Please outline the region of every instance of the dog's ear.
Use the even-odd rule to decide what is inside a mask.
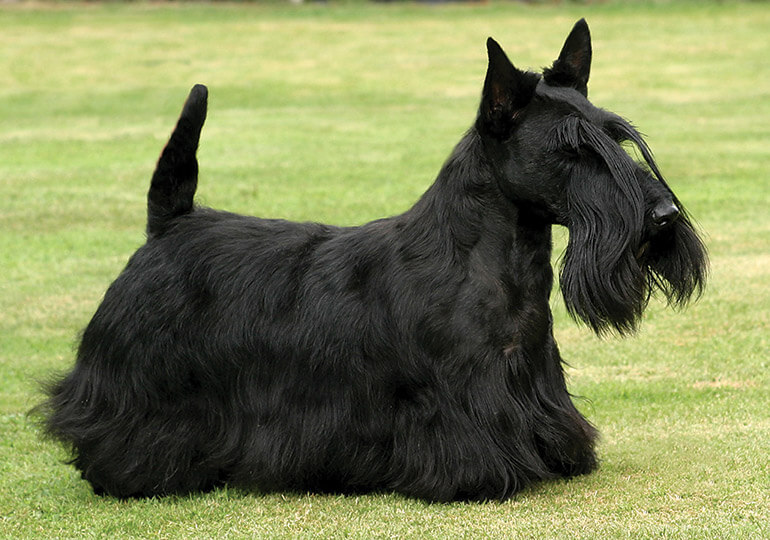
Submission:
[[[582,95],[587,96],[587,86],[590,73],[592,54],[591,38],[588,26],[585,19],[580,19],[574,26],[565,42],[558,58],[553,64],[551,68],[546,68],[543,73],[545,82],[552,86],[571,87],[579,91]]]
[[[534,74],[519,70],[513,65],[497,42],[490,37],[487,41],[488,57],[489,61],[482,96],[477,127],[482,131],[500,138],[505,138],[509,135],[519,113],[531,100],[539,78]]]

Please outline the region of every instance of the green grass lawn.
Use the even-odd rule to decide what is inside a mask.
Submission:
[[[34,4],[2,5],[0,18],[0,538],[94,537],[200,537],[647,538],[770,538],[770,110],[770,4],[695,3],[526,6],[517,2],[468,5]],[[127,502],[95,497],[65,460],[65,450],[41,439],[26,411],[41,398],[36,382],[72,365],[74,344],[108,286],[143,239],[146,193],[154,164],[190,87],[199,81],[210,86],[209,115],[201,142],[199,202],[260,216],[354,224],[404,211],[428,187],[455,143],[473,120],[486,66],[485,38],[495,35],[517,66],[538,68],[553,61],[574,20],[586,16],[595,40],[590,94],[594,103],[629,117],[646,135],[670,184],[702,226],[711,253],[712,277],[702,301],[680,314],[653,300],[640,334],[627,340],[600,339],[568,319],[557,293],[553,300],[556,334],[568,367],[571,392],[588,398],[580,406],[601,431],[601,469],[588,477],[539,485],[504,503],[434,505],[389,494],[353,497],[300,494],[258,494],[229,490],[187,497]]]

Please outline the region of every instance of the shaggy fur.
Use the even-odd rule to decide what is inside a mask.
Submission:
[[[561,288],[570,313],[599,333],[633,331],[654,289],[679,306],[702,291],[706,273],[706,251],[640,135],[625,120],[586,101],[592,49],[587,24],[577,22],[555,64],[541,75],[516,69],[493,39],[488,41],[489,64],[477,120],[459,143],[430,188],[412,208],[401,215],[351,228],[240,216],[193,205],[198,169],[195,153],[206,112],[207,88],[194,87],[154,174],[148,196],[147,240],[109,289],[82,336],[74,370],[50,386],[48,401],[41,406],[47,433],[72,447],[74,464],[97,492],[122,497],[150,496],[206,490],[225,483],[263,490],[363,491],[390,490],[434,501],[503,499],[536,481],[589,473],[596,467],[595,430],[577,411],[567,390],[560,355],[553,336],[549,298],[552,287],[551,225],[565,225],[571,234],[561,270]],[[619,144],[627,140],[638,148],[642,162],[635,162]]]

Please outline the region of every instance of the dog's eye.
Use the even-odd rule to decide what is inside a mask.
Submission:
[[[627,135],[623,131],[611,125],[605,128],[605,133],[614,141],[619,144],[621,144],[628,141],[629,139]]]
[[[571,146],[564,146],[560,148],[560,153],[563,158],[569,160],[575,160],[581,158],[581,152],[579,147]]]

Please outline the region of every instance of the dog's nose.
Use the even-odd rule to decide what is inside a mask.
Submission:
[[[652,217],[653,221],[658,228],[663,228],[674,222],[680,214],[680,209],[672,202],[666,201],[657,205],[652,212]]]

